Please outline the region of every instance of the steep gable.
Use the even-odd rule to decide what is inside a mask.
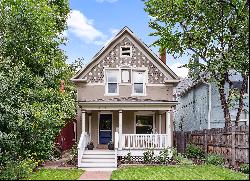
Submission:
[[[148,68],[148,83],[156,84],[160,84],[168,82],[178,82],[179,80],[178,76],[166,65],[162,63],[160,59],[142,42],[137,38],[134,35],[131,30],[126,27],[118,33],[114,39],[99,52],[95,56],[92,61],[75,76],[71,80],[76,82],[78,81],[92,83],[103,83],[104,79],[104,68],[116,68],[120,67],[141,68]],[[120,57],[120,46],[131,46],[132,50],[132,56],[123,58]]]

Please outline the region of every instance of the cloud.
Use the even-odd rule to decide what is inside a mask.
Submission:
[[[117,0],[95,0],[100,3],[106,2],[113,3],[119,1]]]
[[[186,77],[187,77],[188,73],[188,69],[184,67],[181,68],[177,68],[183,65],[185,64],[177,63],[173,63],[175,64],[170,65],[171,70],[173,70],[178,76],[183,78]]]
[[[102,44],[105,46],[109,43],[120,30],[119,29],[115,29],[111,28],[110,31],[111,35],[109,39],[108,39]]]
[[[107,36],[93,26],[95,25],[93,24],[94,20],[88,19],[84,14],[77,10],[72,10],[68,18],[67,23],[69,29],[67,30],[71,33],[72,33],[79,38],[80,38],[87,43],[92,43],[97,44],[102,41],[106,41],[104,40],[107,39]]]

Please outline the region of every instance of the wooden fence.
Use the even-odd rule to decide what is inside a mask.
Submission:
[[[210,130],[206,129],[199,131],[191,131],[187,132],[177,131],[174,132],[174,146],[176,147],[178,152],[184,153],[186,149],[187,144],[191,143],[196,145],[200,147],[204,150],[206,154],[211,153],[215,153],[219,154],[223,156],[225,160],[225,162],[232,166],[236,167],[241,163],[249,163],[249,126],[243,125],[238,127],[224,128],[214,128]]]

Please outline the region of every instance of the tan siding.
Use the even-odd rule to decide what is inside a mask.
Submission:
[[[105,96],[105,86],[103,85],[82,85],[78,87],[78,101],[86,100],[101,99],[107,100],[108,99],[112,97],[131,97],[132,91],[132,86],[130,85],[120,85],[119,90],[119,96]],[[156,100],[169,100],[169,101],[173,100],[173,87],[163,86],[147,86],[146,91],[147,95],[145,96],[137,96],[139,99],[144,99],[146,98]],[[136,96],[134,96],[132,97],[136,97]]]

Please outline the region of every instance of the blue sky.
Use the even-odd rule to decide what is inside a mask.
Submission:
[[[68,64],[78,58],[84,58],[85,62],[83,63],[88,63],[97,52],[113,37],[125,26],[128,26],[136,35],[138,37],[148,45],[151,45],[158,38],[148,36],[149,33],[153,31],[148,25],[150,18],[144,10],[144,4],[142,0],[70,0],[70,4],[71,12],[67,22],[68,26],[68,30],[64,32],[64,36],[66,36],[68,40],[67,44],[62,48],[65,50],[68,57]],[[187,57],[183,57],[175,60],[171,55],[167,55],[167,64],[178,75],[183,77],[187,74],[187,70],[183,68],[182,69],[176,68],[179,66],[187,62]],[[151,47],[151,48],[158,56],[158,47]]]

